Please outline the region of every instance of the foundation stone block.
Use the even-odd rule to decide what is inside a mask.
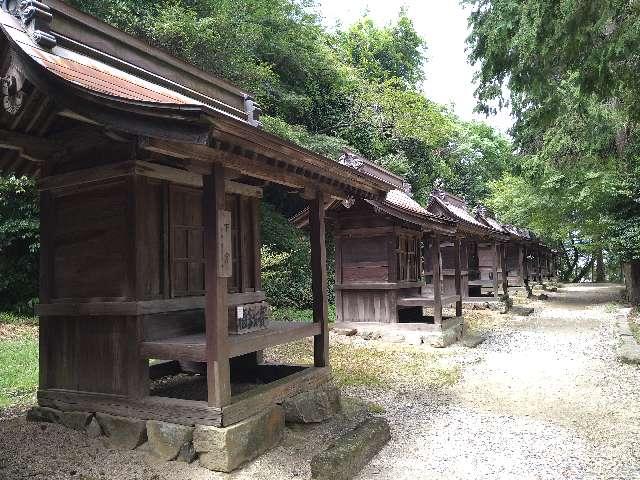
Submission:
[[[146,421],[123,417],[114,416],[97,412],[96,417],[98,422],[107,438],[107,444],[112,448],[126,450],[132,450],[146,441]]]
[[[91,438],[98,438],[102,436],[103,434],[102,428],[95,417],[93,417],[90,421],[85,430],[85,433]]]
[[[330,384],[317,389],[301,393],[291,398],[284,401],[282,405],[285,413],[285,419],[287,423],[320,423],[329,419],[341,411],[341,397],[340,390],[334,385]]]
[[[27,413],[27,420],[33,422],[60,423],[61,423],[61,416],[62,412],[58,410],[51,408],[47,407],[35,406],[30,409]]]
[[[60,423],[66,427],[78,431],[85,432],[87,427],[91,421],[93,417],[93,413],[83,412],[61,412],[60,419]]]
[[[199,453],[201,466],[214,471],[231,472],[244,463],[250,461],[276,445],[281,440],[285,424],[284,409],[280,406],[276,405],[260,413],[231,426],[227,427],[196,426],[193,435],[193,444],[195,451]]]
[[[170,423],[150,420],[146,422],[148,444],[150,453],[156,457],[162,460],[168,461],[176,459],[184,446],[190,444],[192,440],[194,428]]]
[[[339,439],[326,450],[313,457],[311,464],[312,479],[320,480],[348,480],[354,477],[383,447],[391,438],[389,423],[382,417],[372,417],[359,424],[356,428]]]

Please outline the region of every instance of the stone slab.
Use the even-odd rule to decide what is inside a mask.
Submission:
[[[311,461],[312,478],[319,480],[348,480],[357,474],[383,447],[391,438],[389,425],[385,418],[378,417],[372,417],[359,424],[355,429],[339,438],[336,442],[324,451],[313,457]]]
[[[30,409],[27,413],[27,420],[33,422],[60,423],[61,417],[62,412],[58,410],[51,408],[47,407],[35,406]]]
[[[520,306],[513,306],[510,310],[511,313],[515,315],[522,316],[528,316],[534,313],[534,308],[532,307]]]
[[[463,337],[462,342],[463,346],[467,347],[468,348],[475,348],[479,345],[483,343],[486,339],[485,337],[478,335],[467,335]]]
[[[153,420],[148,420],[146,426],[149,452],[156,457],[162,460],[167,461],[176,459],[184,446],[190,444],[192,440],[194,428],[191,427]]]
[[[637,365],[640,365],[640,345],[636,342],[634,338],[628,337],[623,337],[622,342],[618,349],[617,353],[618,359],[621,363]]]
[[[119,417],[101,413],[97,413],[96,418],[106,437],[107,443],[111,448],[126,450],[132,450],[146,441],[146,421],[123,417]]]
[[[95,417],[95,415],[91,420],[87,426],[85,430],[86,434],[91,438],[98,438],[102,436],[103,434],[102,428]]]
[[[87,427],[93,418],[93,413],[83,412],[75,412],[61,412],[60,419],[60,423],[66,427],[78,431],[85,432]]]
[[[324,422],[340,412],[341,408],[341,396],[340,391],[335,385],[329,384],[316,389],[303,392],[289,399],[285,400],[282,404],[284,410],[286,423],[303,423],[303,424]]]
[[[337,327],[339,328],[332,328],[331,332],[339,335],[348,336],[353,336],[357,334],[358,330],[355,328],[343,328]]]
[[[193,443],[189,442],[182,446],[176,459],[176,461],[187,463],[192,463],[198,458],[198,454],[195,450]]]
[[[255,458],[279,443],[282,437],[285,425],[284,409],[280,406],[276,405],[260,413],[228,427],[196,426],[193,435],[193,446],[199,454],[201,466],[210,470],[230,473],[242,464]]]

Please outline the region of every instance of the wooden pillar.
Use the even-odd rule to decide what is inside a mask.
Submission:
[[[498,287],[498,266],[499,260],[498,249],[498,245],[497,241],[493,241],[493,282],[494,298],[499,298]]]
[[[442,323],[442,310],[441,287],[441,272],[440,233],[435,232],[432,237],[432,260],[433,282],[434,304],[434,321],[437,325]]]
[[[208,405],[220,408],[231,403],[228,327],[227,287],[227,278],[231,276],[231,223],[230,213],[225,210],[225,196],[224,169],[216,164],[211,175],[205,175],[203,179],[203,202],[205,261],[205,285],[206,289],[205,314],[207,373]]]
[[[455,279],[455,292],[458,297],[456,301],[456,316],[461,318],[462,314],[462,294],[461,285],[462,281],[461,274],[461,253],[460,238],[456,235],[454,238],[454,257]]]
[[[334,238],[335,246],[335,285],[339,285],[342,284],[342,250],[343,240],[341,235],[336,234]],[[342,322],[344,318],[342,296],[342,290],[337,289],[335,290],[336,316],[336,322]]]
[[[318,191],[315,197],[310,203],[310,224],[311,246],[312,285],[313,301],[313,321],[320,324],[321,334],[314,336],[314,366],[319,367],[325,367],[329,365],[329,347],[328,314],[327,283],[325,232],[325,193]]]
[[[525,275],[525,265],[524,246],[521,244],[519,244],[518,249],[518,262],[517,266],[518,270],[518,275],[520,278],[520,282],[523,286],[524,285]]]
[[[507,264],[508,244],[504,243],[502,246],[502,270],[503,290],[503,294],[506,299],[509,295],[508,289],[509,287],[508,280],[509,272]]]

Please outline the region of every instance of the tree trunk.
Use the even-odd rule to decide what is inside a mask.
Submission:
[[[584,265],[582,269],[578,272],[574,279],[572,283],[579,283],[589,272],[592,268],[594,264],[595,260],[595,257],[592,257],[587,264]]]
[[[606,281],[605,274],[605,269],[603,256],[603,252],[601,249],[597,252],[596,259],[596,275],[595,279],[596,283],[603,283]]]
[[[640,304],[640,261],[634,261],[632,262],[624,263],[622,266],[626,289],[626,296],[627,300],[635,305]]]

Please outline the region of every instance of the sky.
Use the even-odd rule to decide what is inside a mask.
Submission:
[[[332,27],[339,23],[345,27],[355,22],[366,12],[377,24],[382,25],[395,21],[399,10],[404,6],[419,35],[426,40],[428,61],[425,66],[426,79],[424,83],[424,92],[428,98],[439,103],[453,106],[457,115],[465,120],[478,119],[486,122],[505,133],[513,123],[510,112],[503,110],[495,116],[487,117],[472,112],[476,102],[474,96],[475,86],[473,81],[474,67],[468,64],[465,41],[468,35],[467,17],[469,12],[459,5],[458,0],[406,0],[402,1],[384,0],[317,0],[319,4],[319,12],[324,18],[326,25]]]

